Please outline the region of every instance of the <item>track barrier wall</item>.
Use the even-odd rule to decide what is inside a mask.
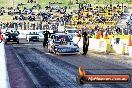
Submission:
[[[6,58],[5,54],[4,43],[2,43],[4,42],[0,43],[0,88],[10,88],[10,85],[8,75],[6,63]]]
[[[100,38],[102,39],[89,38],[89,45],[88,49],[91,50],[98,52],[109,53],[114,53],[122,55],[127,54],[132,55],[132,46],[128,45],[130,40],[128,39],[120,39],[120,40],[119,44],[117,44],[115,43],[115,39],[114,38],[110,39],[106,39]],[[80,41],[79,41],[79,37],[74,37],[73,40],[73,42],[77,43],[80,49],[81,51],[83,47],[83,38],[80,39]]]
[[[132,56],[132,46],[129,46],[129,56]]]

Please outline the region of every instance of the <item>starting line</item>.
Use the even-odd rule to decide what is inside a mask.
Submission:
[[[10,88],[9,78],[8,75],[6,63],[6,58],[5,53],[4,44],[2,41],[0,44],[0,88]]]

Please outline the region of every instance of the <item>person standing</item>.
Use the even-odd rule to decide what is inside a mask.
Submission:
[[[117,28],[115,34],[114,33],[115,43],[118,44],[119,44],[120,40],[120,36],[119,38],[120,34],[120,28]]]
[[[48,33],[50,32],[46,30],[44,33],[44,38],[43,45],[44,49],[47,44],[48,47],[48,37],[50,33]]]
[[[81,55],[86,55],[88,51],[89,42],[89,38],[87,33],[85,29],[82,34],[83,40],[83,54]]]

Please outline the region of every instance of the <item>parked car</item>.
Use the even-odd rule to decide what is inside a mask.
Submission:
[[[39,34],[36,33],[38,32],[30,32],[30,33],[26,35],[26,39],[29,43],[31,41],[35,41],[39,42]]]
[[[79,54],[79,48],[77,44],[76,44],[71,40],[69,35],[64,33],[54,33],[56,34],[51,34],[50,39],[49,37],[48,48],[49,53],[53,53],[52,52],[58,55],[63,54]]]
[[[5,44],[7,44],[9,42],[17,42],[15,43],[19,44],[19,38],[17,33],[9,33],[11,32],[7,33],[9,32],[5,33]]]

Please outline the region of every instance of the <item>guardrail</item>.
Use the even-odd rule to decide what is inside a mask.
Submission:
[[[0,88],[10,88],[10,85],[8,75],[6,63],[6,58],[5,53],[4,44],[2,41],[0,44]]]

